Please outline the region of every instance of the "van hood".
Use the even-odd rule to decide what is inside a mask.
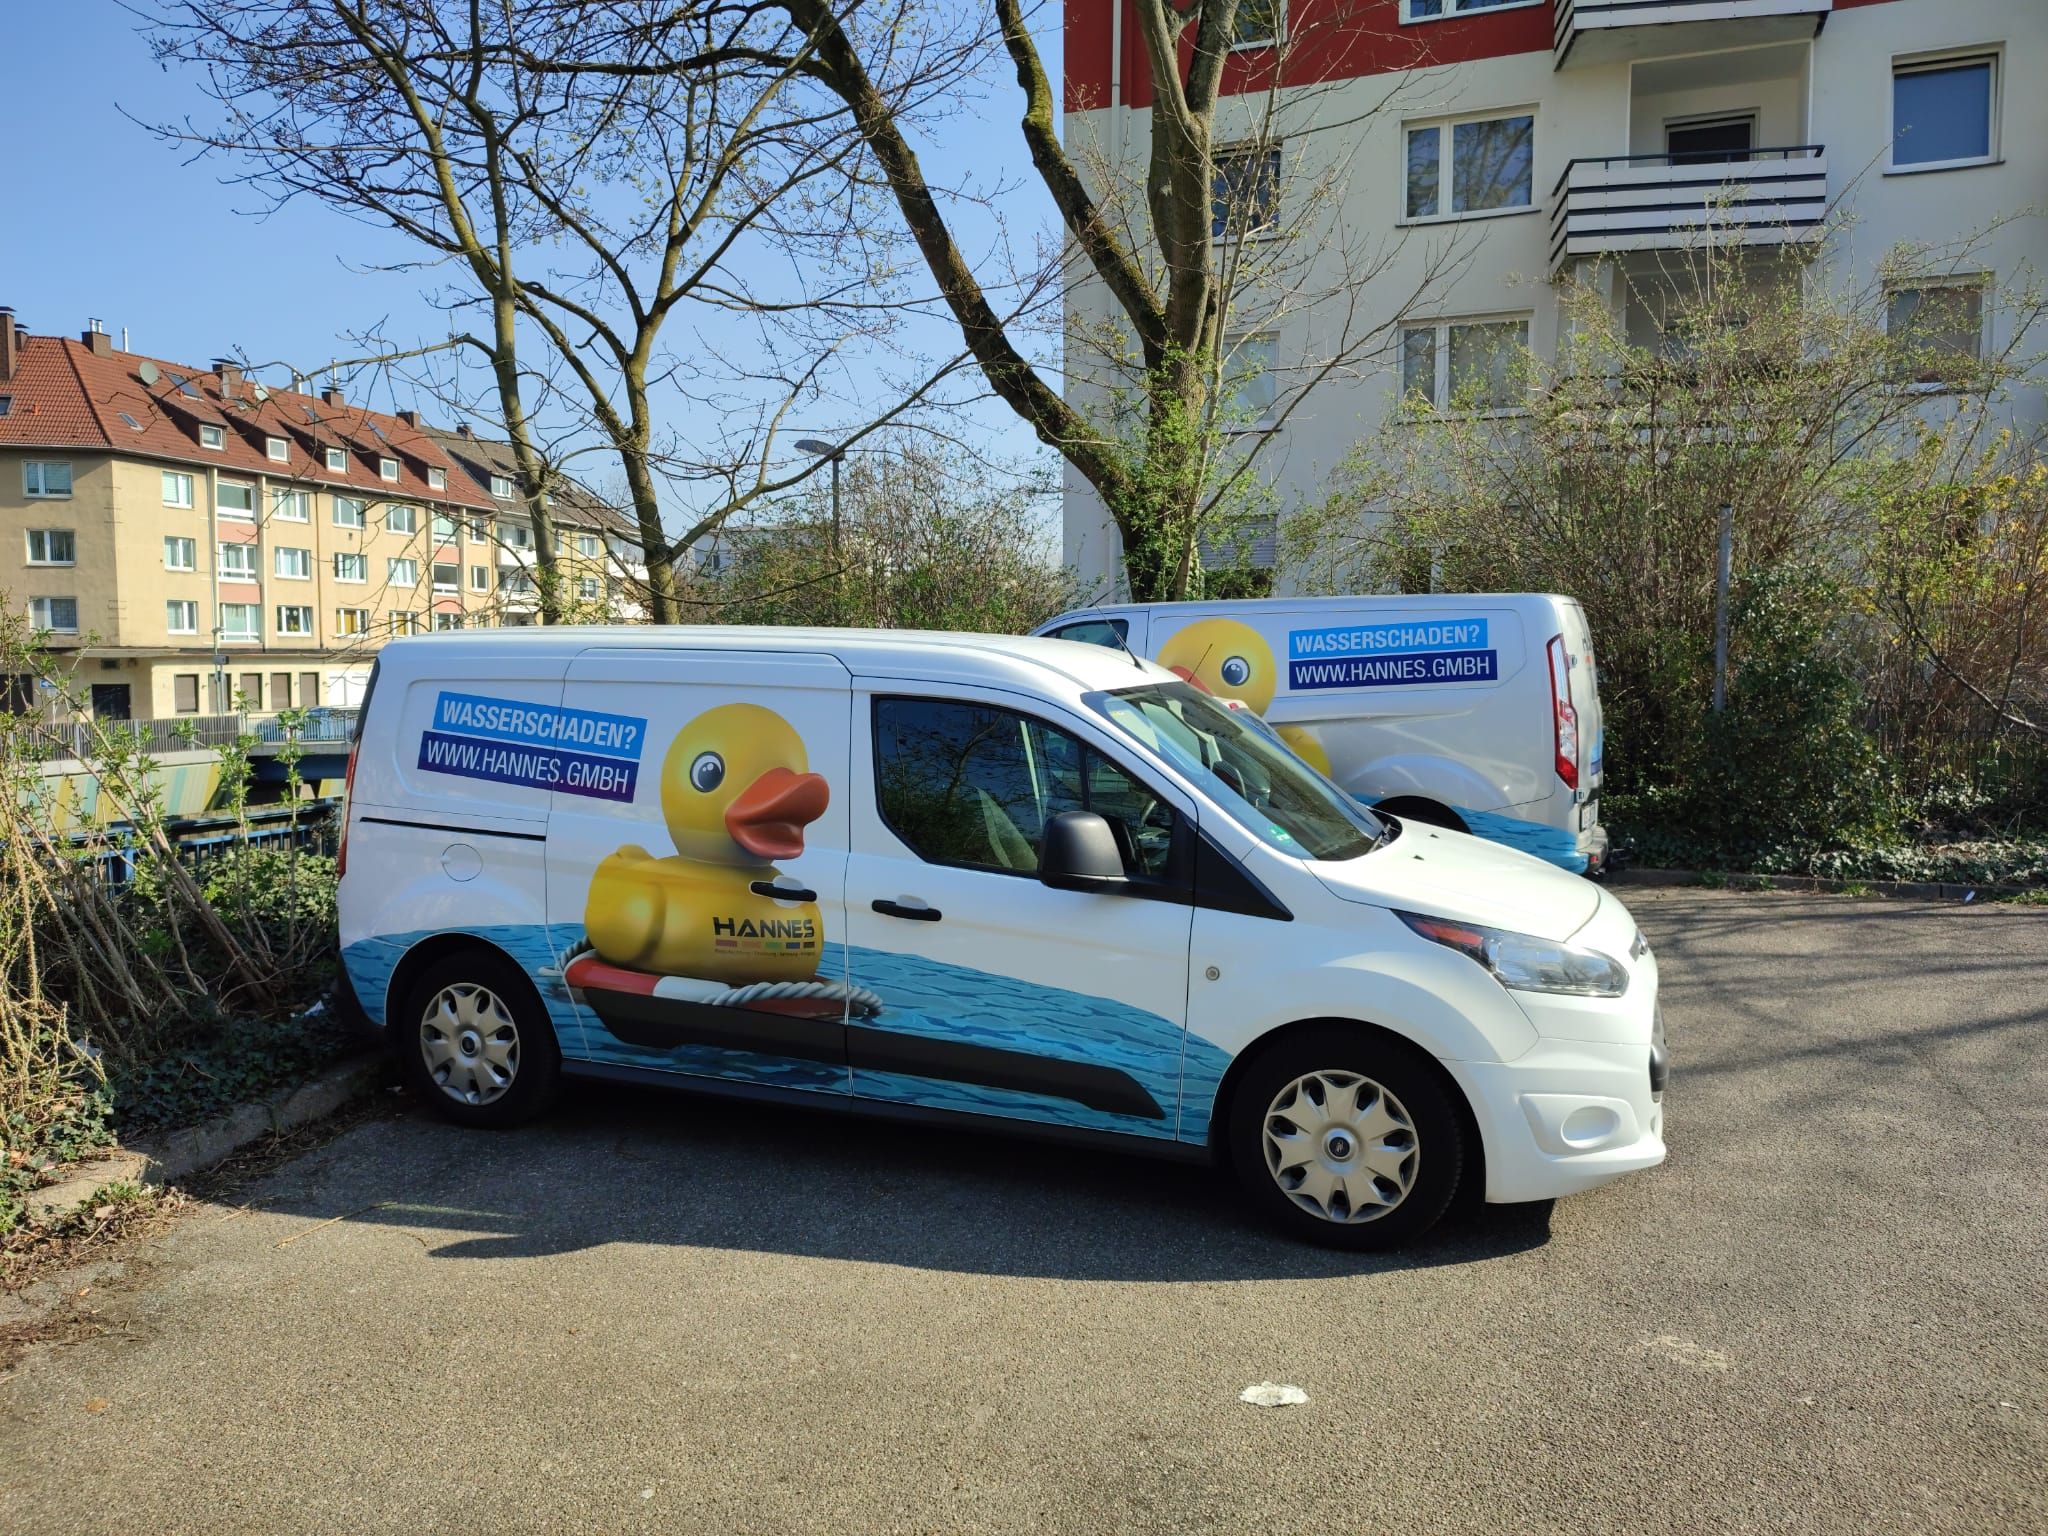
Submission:
[[[1462,833],[1403,819],[1398,837],[1373,853],[1343,862],[1319,862],[1309,865],[1321,883],[1340,899],[1484,925],[1562,942],[1584,925],[1599,908],[1598,887],[1529,855]]]

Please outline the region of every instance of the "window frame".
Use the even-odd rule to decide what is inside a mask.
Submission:
[[[258,547],[254,542],[229,541],[218,541],[216,551],[216,570],[221,579],[254,582],[259,580],[259,566],[255,558]],[[248,552],[247,563],[231,570],[224,554],[230,549]]]
[[[273,435],[266,435],[265,444],[265,453],[267,460],[275,462],[288,462],[289,454],[289,442],[287,438]]]
[[[261,603],[224,603],[217,604],[217,621],[220,638],[224,642],[230,641],[241,642],[255,641],[260,643],[263,637]],[[229,629],[226,620],[226,614],[232,608],[254,616],[255,629],[238,631]]]
[[[462,571],[460,563],[430,562],[429,575],[431,588],[435,593],[458,594],[461,590]],[[444,583],[439,574],[443,569],[454,573],[452,579]]]
[[[368,558],[366,553],[359,551],[337,551],[332,554],[333,579],[340,584],[368,584]],[[357,562],[358,575],[343,575],[343,565],[345,561]]]
[[[161,471],[162,505],[168,508],[190,510],[195,506],[195,477],[189,472],[165,469]],[[182,491],[182,499],[174,499],[174,491]]]
[[[1195,813],[1175,794],[1163,792],[1149,775],[1136,772],[1121,758],[1071,723],[975,694],[877,692],[871,695],[868,716],[871,795],[876,818],[895,840],[907,858],[931,866],[1040,882],[1040,870],[1021,870],[933,857],[918,848],[891,819],[883,798],[883,774],[881,712],[886,703],[933,704],[994,711],[1059,732],[1075,741],[1083,751],[1094,753],[1170,810],[1175,819],[1164,875],[1130,874],[1116,894],[1189,905],[1195,903],[1194,880]]]
[[[385,532],[400,534],[410,537],[418,534],[418,508],[408,503],[388,503],[383,518]],[[403,514],[404,525],[396,521]]]
[[[24,530],[25,565],[39,569],[76,567],[77,562],[77,541],[76,530],[59,528],[32,528]],[[68,558],[57,558],[48,554],[51,536],[60,536],[69,541],[71,552]],[[33,551],[39,535],[43,542],[45,554],[39,558]]]
[[[1243,0],[1240,0],[1240,8],[1233,20],[1233,36],[1228,50],[1231,54],[1281,47],[1287,39],[1287,0],[1271,0],[1270,9],[1272,25],[1268,32],[1253,38],[1242,38],[1236,32],[1235,23],[1243,14]],[[1537,0],[1528,0],[1529,4]],[[1408,0],[1403,0],[1404,7]]]
[[[71,498],[74,492],[75,480],[72,460],[23,460],[23,496],[30,499],[62,500]],[[63,472],[64,486],[62,490],[49,490],[49,470],[60,466]],[[40,472],[35,476],[36,486],[30,485],[31,471]]]
[[[1975,272],[1962,274],[1917,277],[1885,286],[1885,332],[1888,342],[1893,336],[1892,305],[1897,295],[1955,289],[1974,291],[1978,297],[1978,327],[1971,379],[1958,382],[1940,379],[1896,378],[1893,387],[1903,392],[1919,394],[1967,394],[1979,389],[1989,358],[1992,314],[1992,281],[1990,273]]]
[[[200,448],[211,451],[225,451],[225,428],[214,424],[202,423],[198,427],[198,440]]]
[[[329,446],[324,451],[323,458],[327,472],[344,474],[348,473],[348,454],[345,448]]]
[[[274,635],[278,638],[317,638],[317,616],[312,604],[275,604],[273,617],[275,625]],[[293,628],[286,620],[286,614],[303,615],[303,628]]]
[[[362,638],[368,636],[373,618],[372,610],[367,608],[342,606],[335,609],[336,623],[334,632],[337,638]],[[350,616],[354,616],[354,627],[351,627]]]
[[[1505,418],[1529,413],[1527,404],[1487,407],[1476,410],[1458,410],[1451,408],[1451,330],[1462,328],[1519,324],[1522,328],[1521,347],[1528,349],[1533,328],[1533,312],[1521,312],[1439,317],[1404,317],[1397,324],[1397,401],[1400,418],[1405,421]],[[1409,406],[1411,394],[1405,382],[1407,337],[1411,331],[1429,330],[1433,333],[1432,388],[1427,414]]]
[[[331,499],[330,521],[333,526],[366,531],[368,503],[362,498],[350,496],[335,495]],[[354,514],[353,521],[344,517],[344,508],[353,508]]]
[[[397,458],[380,456],[378,466],[379,478],[384,481],[395,483],[399,478],[399,464]]]
[[[1277,239],[1281,232],[1284,171],[1284,142],[1240,141],[1216,147],[1212,152],[1210,186],[1211,244]],[[1265,160],[1271,165],[1271,197],[1266,222],[1234,231],[1230,228],[1227,208],[1223,229],[1217,229],[1218,184],[1223,181],[1225,162]]]
[[[313,510],[313,492],[289,487],[272,486],[270,514],[271,521],[298,524],[311,524]]]
[[[395,587],[407,590],[416,589],[419,583],[419,560],[414,556],[387,556],[386,588]],[[410,572],[409,579],[402,579],[396,567],[402,565],[408,567]]]
[[[468,590],[473,593],[488,593],[491,589],[491,568],[484,565],[470,565],[468,569]]]
[[[173,696],[172,705],[174,714],[198,714],[200,707],[200,673],[177,673],[172,675]],[[182,702],[187,695],[191,699],[189,704]],[[187,690],[189,684],[189,696]]]
[[[197,568],[196,562],[197,544],[196,538],[182,535],[164,535],[163,539],[164,547],[164,569],[168,572],[196,572]],[[189,554],[189,558],[185,564],[172,564],[172,544],[184,545]]]
[[[272,575],[277,580],[309,581],[313,578],[312,551],[303,546],[272,546]],[[304,569],[296,571],[285,570],[286,556],[302,556]]]
[[[29,600],[29,616],[33,628],[54,634],[73,635],[81,633],[79,621],[78,598],[74,595],[30,595]],[[62,603],[70,605],[71,621],[66,625],[55,622],[54,611],[49,605]],[[38,604],[44,605],[44,612],[50,616],[48,623],[38,619],[36,611]]]
[[[427,480],[429,488],[437,491],[446,489],[446,470],[437,466],[429,466],[427,470]]]
[[[1279,336],[1278,329],[1256,329],[1224,337],[1220,387],[1233,409],[1237,405],[1239,393],[1229,369],[1230,360],[1246,345],[1263,343],[1269,346],[1272,355],[1261,376],[1270,382],[1272,397],[1255,417],[1225,423],[1224,430],[1229,433],[1258,434],[1271,430],[1279,404],[1278,372]]]
[[[1399,201],[1395,223],[1399,227],[1527,215],[1540,212],[1544,204],[1537,196],[1537,137],[1539,110],[1534,102],[1461,113],[1404,120],[1400,125],[1399,156],[1395,181]],[[1529,197],[1526,203],[1458,211],[1452,208],[1456,169],[1456,128],[1474,123],[1511,121],[1525,117],[1530,121],[1529,164]],[[1438,132],[1437,213],[1416,214],[1408,212],[1408,173],[1410,136],[1421,129]]]
[[[215,489],[215,505],[214,510],[216,518],[241,522],[255,522],[257,515],[258,498],[256,483],[224,480],[218,482]],[[229,505],[221,499],[221,491],[246,492],[250,505],[246,508]]]
[[[166,599],[166,633],[170,635],[198,635],[198,618],[197,617],[198,603],[196,599]],[[189,628],[181,628],[171,622],[171,611],[175,608],[181,608],[190,612],[191,624]]]
[[[489,475],[489,493],[495,500],[510,501],[515,499],[515,487],[511,476],[494,472]]]
[[[1398,9],[1399,24],[1404,26],[1425,24],[1519,9],[1545,3],[1545,0],[1503,0],[1496,4],[1468,4],[1463,0],[1439,0],[1445,8],[1436,13],[1420,15],[1410,14],[1414,0],[1401,0]]]
[[[1962,169],[2002,163],[2001,125],[2005,72],[2005,57],[2003,44],[1981,44],[1975,46],[1892,56],[1890,63],[1891,90],[1888,95],[1885,175],[1912,175]],[[1932,73],[1982,63],[1989,67],[1989,88],[1987,94],[1986,151],[1983,155],[1924,161],[1900,161],[1896,158],[1899,144],[1897,85],[1901,75]]]

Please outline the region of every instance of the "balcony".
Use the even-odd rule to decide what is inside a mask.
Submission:
[[[1554,69],[1630,61],[1641,58],[1812,39],[1831,13],[1832,0],[1554,0]]]
[[[1556,184],[1551,199],[1551,272],[1557,272],[1576,259],[1636,251],[1687,250],[1711,243],[1747,246],[1790,246],[1819,240],[1827,202],[1827,169],[1822,145],[1747,150],[1742,159],[1693,162],[1669,152],[1572,160]]]

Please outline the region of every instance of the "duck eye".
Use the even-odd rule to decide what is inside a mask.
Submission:
[[[1220,669],[1220,676],[1223,682],[1232,687],[1243,686],[1251,677],[1251,667],[1248,661],[1242,657],[1232,656],[1225,660]]]
[[[701,792],[711,792],[721,784],[725,775],[725,763],[717,752],[705,752],[694,758],[689,771],[689,780],[693,787]]]

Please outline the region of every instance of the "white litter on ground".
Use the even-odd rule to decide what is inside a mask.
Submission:
[[[1308,1400],[1308,1394],[1298,1386],[1278,1384],[1266,1381],[1246,1388],[1239,1395],[1240,1401],[1260,1407],[1272,1407],[1305,1404]]]

